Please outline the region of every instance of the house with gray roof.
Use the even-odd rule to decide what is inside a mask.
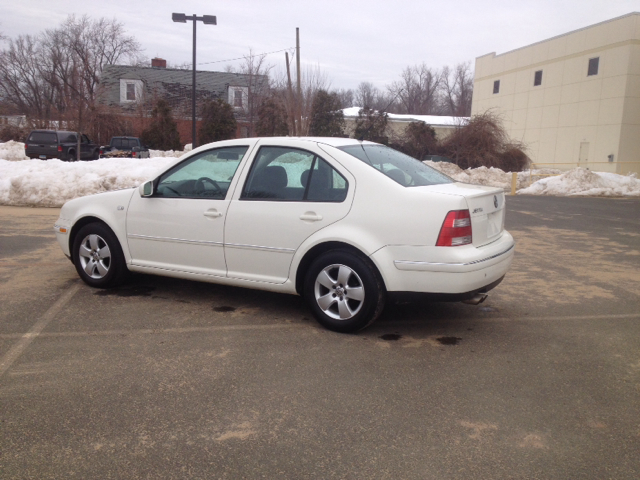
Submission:
[[[192,70],[182,69],[166,68],[166,60],[154,58],[150,67],[119,65],[106,65],[101,74],[102,92],[100,98],[101,103],[122,109],[123,113],[132,115],[140,111],[144,112],[151,109],[156,99],[163,98],[170,104],[176,118],[191,119]],[[246,121],[250,103],[249,95],[267,85],[268,79],[265,75],[255,76],[228,72],[196,71],[196,104],[200,105],[208,99],[220,98],[233,106],[237,121],[241,124]]]

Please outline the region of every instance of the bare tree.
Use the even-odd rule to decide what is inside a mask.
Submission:
[[[444,114],[455,116],[470,116],[471,110],[473,87],[473,75],[470,62],[456,64],[454,68],[444,67],[442,71],[442,80],[443,102]]]
[[[266,54],[254,55],[250,48],[249,54],[243,58],[245,59],[236,72],[246,75],[248,88],[247,105],[244,109],[244,114],[246,119],[249,136],[256,136],[256,124],[258,120],[258,110],[263,100],[268,96],[269,88],[269,75],[274,65],[266,64]],[[229,69],[233,73],[233,69]]]
[[[340,89],[332,91],[335,93],[339,101],[342,109],[347,108],[355,106],[354,95],[353,90],[349,89]]]
[[[437,69],[430,68],[424,63],[419,65],[406,67],[401,74],[401,80],[394,82],[388,87],[388,91],[398,99],[400,113],[427,115],[439,113],[438,96],[442,75]]]
[[[377,102],[377,98],[380,96],[380,91],[372,83],[364,81],[360,83],[356,89],[354,93],[354,101],[357,106],[363,108],[374,109]]]
[[[294,90],[291,94],[287,93],[288,90],[286,73],[283,72],[276,75],[271,87],[272,94],[281,104],[287,113],[287,117],[289,125],[289,134],[294,135],[303,136],[308,135],[313,102],[316,95],[319,90],[329,90],[330,83],[326,74],[317,66],[310,66],[303,71],[301,77],[301,98],[298,98],[297,94]],[[301,120],[299,125],[296,119],[298,117],[297,112],[301,112]]]
[[[23,113],[36,120],[36,126],[48,126],[53,114],[56,93],[55,85],[51,83],[40,62],[43,57],[43,50],[38,38],[30,35],[23,35],[14,40],[9,40],[9,46],[4,50],[0,51],[0,96],[19,113]]]
[[[100,75],[104,65],[138,57],[141,47],[133,37],[126,35],[122,24],[114,19],[110,20],[105,19],[93,20],[86,16],[77,18],[71,14],[60,27],[46,31],[37,36],[19,36],[16,40],[9,39],[8,47],[0,51],[0,95],[13,105],[16,110],[27,115],[34,126],[48,126],[54,120],[58,126],[66,122],[66,128],[81,129],[95,112]]]

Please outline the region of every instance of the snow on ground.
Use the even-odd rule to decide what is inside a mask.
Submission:
[[[25,160],[29,158],[25,155],[25,147],[24,143],[11,140],[5,143],[0,143],[0,159],[3,159],[11,161],[16,161]]]
[[[640,197],[640,180],[633,175],[624,176],[606,172],[595,172],[581,168],[576,168],[558,176],[548,177],[539,180],[528,187],[518,191],[516,194],[571,196],[577,195],[586,196],[629,196]]]
[[[441,125],[454,126],[466,123],[469,117],[442,116],[430,115],[397,114],[396,114],[387,113],[387,117],[392,120],[408,122],[417,121],[422,121],[430,125],[443,126]],[[361,107],[351,107],[343,109],[343,114],[345,118],[354,119],[358,117]]]
[[[47,160],[32,160],[14,161],[0,160],[0,205],[24,205],[42,207],[58,207],[71,199],[87,195],[137,186],[147,180],[154,178],[159,171],[176,158],[133,159],[129,158],[107,158],[86,162],[67,162],[55,159]]]
[[[157,173],[186,152],[173,152],[151,151],[151,159],[109,158],[85,162],[65,162],[58,160],[29,160],[24,155],[24,144],[19,142],[0,143],[0,205],[22,205],[52,207],[59,207],[68,200],[86,195],[136,186],[155,177]],[[594,172],[585,169],[578,168],[565,172],[549,169],[518,172],[517,177],[518,194],[542,195],[629,196],[640,197],[640,181],[634,176],[624,176],[611,173]],[[474,169],[463,170],[450,162],[424,162],[461,182],[499,187],[508,192],[511,188],[512,174],[496,168],[481,167]],[[191,150],[189,144],[184,151]]]

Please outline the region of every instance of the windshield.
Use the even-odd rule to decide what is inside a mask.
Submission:
[[[406,187],[435,185],[438,184],[453,183],[452,179],[436,170],[413,158],[396,150],[383,145],[366,144],[337,147],[341,150],[357,158],[381,172],[398,183]]]

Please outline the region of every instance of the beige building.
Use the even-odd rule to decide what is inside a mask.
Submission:
[[[472,115],[493,109],[503,116],[505,126],[510,136],[527,144],[529,155],[537,166],[568,169],[580,166],[594,170],[621,173],[640,172],[640,13],[634,12],[626,15],[498,55],[495,52],[476,58],[472,111]]]

